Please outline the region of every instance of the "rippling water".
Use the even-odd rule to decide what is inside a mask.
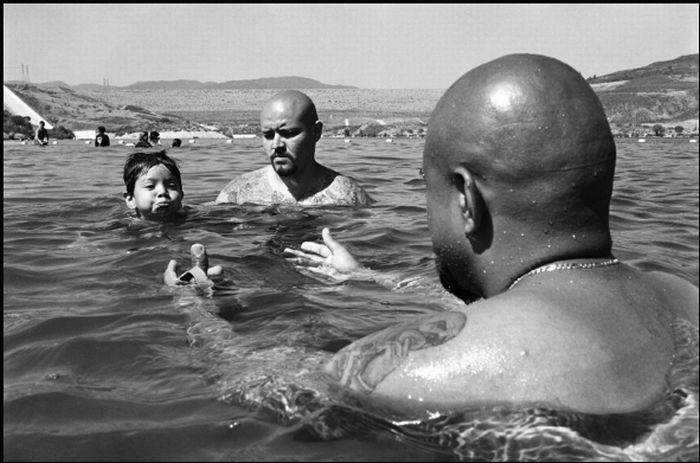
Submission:
[[[322,139],[318,148],[320,161],[359,180],[378,202],[368,209],[333,208],[295,211],[269,207],[205,206],[232,177],[265,164],[258,140],[237,140],[232,144],[202,140],[169,153],[181,162],[186,204],[194,206],[186,223],[178,225],[139,224],[131,221],[122,199],[121,169],[129,148],[118,145],[100,150],[75,141],[44,147],[4,143],[4,459],[33,460],[285,460],[588,459],[698,460],[698,409],[697,328],[678,326],[678,341],[688,349],[682,366],[676,371],[668,400],[642,415],[609,417],[568,416],[551,410],[490,408],[464,411],[422,423],[399,423],[343,403],[319,402],[327,393],[314,368],[350,341],[407,317],[432,313],[456,302],[447,293],[392,291],[372,282],[332,283],[301,274],[284,260],[282,250],[319,237],[325,225],[367,266],[437,283],[425,211],[424,185],[419,173],[423,143],[419,140]],[[666,270],[698,285],[698,147],[683,140],[641,143],[618,141],[618,162],[611,216],[615,256],[639,268]],[[161,273],[172,257],[187,267],[191,243],[206,244],[211,264],[225,267],[225,278],[209,292],[165,288]]]

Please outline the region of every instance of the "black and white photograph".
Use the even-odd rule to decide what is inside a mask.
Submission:
[[[695,3],[580,4],[347,3],[3,3],[3,383],[3,461],[609,461],[699,461],[699,350],[699,5]]]

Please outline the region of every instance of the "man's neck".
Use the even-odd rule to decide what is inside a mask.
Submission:
[[[335,176],[332,170],[315,162],[314,164],[303,171],[289,176],[278,176],[285,185],[292,196],[298,201],[300,201],[308,197],[312,196],[326,188],[331,184]]]
[[[604,232],[583,234],[587,239],[553,239],[545,245],[541,242],[522,238],[515,243],[509,243],[502,247],[492,248],[478,256],[474,256],[473,265],[475,275],[483,275],[480,285],[486,298],[496,295],[505,291],[515,279],[537,267],[554,262],[576,259],[605,258],[610,257],[610,245],[609,238]],[[528,249],[527,255],[521,254],[515,259],[513,248]]]

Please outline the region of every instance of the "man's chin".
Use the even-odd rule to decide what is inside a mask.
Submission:
[[[296,167],[291,164],[280,164],[273,162],[272,166],[276,173],[281,177],[285,177],[293,175],[296,171]]]
[[[481,297],[477,294],[470,291],[462,286],[453,276],[447,265],[446,265],[437,257],[436,264],[439,278],[441,283],[445,289],[457,297],[468,303],[473,302]]]

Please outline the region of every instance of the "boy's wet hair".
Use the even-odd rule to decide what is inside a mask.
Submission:
[[[164,150],[159,152],[152,152],[148,153],[140,152],[133,153],[128,157],[124,166],[123,177],[128,194],[133,195],[136,181],[140,176],[145,174],[153,167],[159,165],[165,166],[176,178],[180,187],[180,191],[184,194],[181,178],[181,174],[176,161],[168,156]]]

